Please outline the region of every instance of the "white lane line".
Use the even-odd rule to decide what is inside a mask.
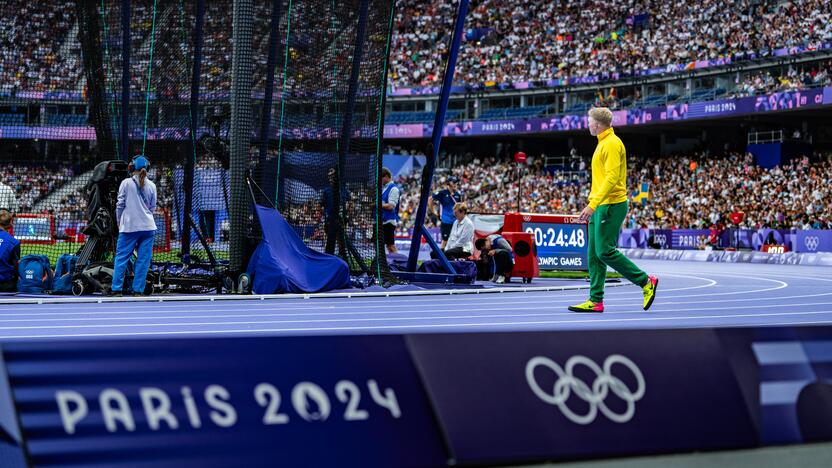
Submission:
[[[776,287],[751,290],[734,291],[717,293],[708,293],[707,296],[719,296],[730,295],[749,294],[773,291],[783,289],[789,286],[789,284],[783,281],[767,278],[744,275],[743,279],[753,279],[761,281],[768,281],[780,284]],[[675,295],[671,298],[694,297],[701,297],[701,295]]]
[[[345,292],[330,293],[274,294],[255,294],[242,296],[229,294],[221,295],[208,294],[204,295],[159,295],[151,297],[126,297],[120,298],[101,296],[84,296],[80,297],[60,296],[26,297],[14,297],[0,296],[0,304],[27,304],[31,305],[52,304],[90,304],[123,303],[195,302],[214,302],[262,300],[278,300],[282,301],[291,300],[326,299],[340,298],[344,299],[386,297],[463,295],[472,294],[495,294],[529,292],[544,292],[587,289],[589,285],[566,285],[553,282],[549,285],[534,285],[482,288],[436,289],[397,291],[364,291],[360,290]]]
[[[820,281],[827,282],[832,282],[832,280],[828,277],[809,276],[803,275],[796,275],[789,273],[775,274],[777,273],[756,273],[755,271],[755,275],[764,276],[770,276],[781,277],[786,276],[790,279],[803,279]],[[829,272],[832,274],[832,271]]]
[[[228,308],[215,309],[198,307],[190,311],[179,310],[175,311],[167,310],[161,311],[151,310],[76,312],[50,312],[8,313],[0,314],[0,323],[13,322],[96,320],[165,319],[175,317],[168,314],[193,312],[194,314],[174,316],[182,319],[202,317],[224,318],[229,317],[262,317],[286,315],[308,316],[349,314],[358,315],[394,313],[415,313],[424,312],[427,308],[429,313],[454,312],[461,309],[485,311],[494,310],[536,310],[556,305],[563,308],[573,303],[576,299],[540,297],[536,299],[510,301],[505,303],[491,301],[484,304],[492,307],[482,307],[469,301],[467,304],[453,303],[448,304],[432,303],[419,309],[412,309],[413,304],[389,304],[370,306],[289,307],[260,310],[250,314],[236,314],[232,312],[254,312],[256,311],[242,309],[229,312]],[[346,310],[356,310],[353,312],[340,312]],[[198,314],[212,313],[208,315],[198,315]],[[25,317],[23,318],[6,318],[8,317]],[[532,307],[516,307],[526,305]]]
[[[517,327],[533,325],[565,325],[587,323],[604,325],[612,323],[625,323],[692,320],[696,321],[713,319],[722,320],[734,318],[751,318],[769,316],[790,316],[830,314],[829,320],[814,323],[832,323],[832,310],[825,311],[775,313],[767,314],[746,314],[672,317],[632,318],[618,319],[553,321],[470,323],[362,326],[348,327],[316,327],[294,328],[274,328],[231,330],[220,330],[137,332],[69,334],[49,335],[13,335],[0,337],[2,340],[44,338],[120,337],[141,336],[189,335],[196,337],[200,335],[271,333],[324,332],[387,330],[393,332],[410,329],[419,329],[428,330],[432,329],[461,328],[460,332],[467,328],[510,327]],[[728,324],[719,322],[713,325],[721,327],[728,326],[768,326],[767,322],[746,322],[738,324]],[[619,328],[614,330],[636,330],[633,328]],[[784,322],[789,325],[795,322]],[[595,331],[599,328],[590,328]]]
[[[368,317],[383,316],[390,320],[409,320],[422,319],[427,320],[449,318],[430,315],[419,315],[415,317],[399,317],[400,315],[415,314],[444,314],[482,312],[507,312],[500,315],[461,315],[453,317],[460,318],[528,317],[533,316],[577,316],[572,312],[562,312],[566,307],[558,306],[558,312],[545,312],[529,314],[513,313],[517,311],[555,309],[550,304],[531,307],[512,308],[510,314],[505,307],[487,308],[479,308],[475,310],[465,310],[441,309],[432,311],[416,310],[400,310],[361,312],[301,312],[211,315],[186,315],[131,317],[118,316],[112,317],[97,317],[18,319],[0,319],[0,323],[86,322],[90,321],[165,320],[227,319],[286,317],[327,317],[350,316]],[[744,310],[750,308],[746,306],[719,307],[678,309],[652,308],[649,314],[660,313],[695,312],[721,310]],[[761,309],[787,307],[830,306],[832,302],[756,305],[754,309]],[[308,318],[304,320],[289,320],[284,323],[312,323],[334,321],[350,321],[383,320],[385,318],[366,318],[331,320]],[[229,322],[219,322],[230,325],[257,323],[283,323],[282,321]],[[613,314],[626,313],[643,313],[639,310],[630,312],[617,309]],[[137,324],[139,326],[165,326],[165,323]],[[63,328],[84,328],[92,325],[82,325],[80,326],[66,326]],[[4,327],[0,326],[0,330],[17,329],[21,327]],[[130,325],[108,324],[113,327],[130,326]],[[196,323],[182,322],[177,325],[191,325]],[[42,329],[56,328],[47,326]],[[723,301],[706,301],[710,302],[725,302]]]
[[[515,313],[464,315],[466,311],[459,311],[461,315],[453,314],[455,311],[439,311],[435,312],[454,315],[434,316],[419,315],[411,317],[390,316],[394,314],[423,314],[424,311],[396,311],[378,313],[379,317],[367,317],[363,314],[357,318],[335,318],[288,320],[222,321],[216,322],[173,322],[169,320],[186,319],[194,319],[198,317],[148,317],[143,319],[150,320],[164,319],[169,321],[161,323],[139,323],[117,324],[109,323],[81,325],[15,326],[3,326],[0,330],[39,330],[67,329],[108,328],[167,327],[206,326],[229,326],[273,324],[287,324],[300,323],[304,324],[346,322],[410,321],[415,320],[431,321],[436,320],[467,319],[476,320],[488,318],[515,318],[545,316],[576,316],[576,313]],[[651,311],[650,314],[665,312],[693,312],[723,310],[744,310],[748,307],[726,307],[662,310]],[[303,316],[303,314],[269,314],[265,315],[244,315],[239,318],[256,317],[266,318],[270,317]],[[627,319],[628,320],[672,320],[680,318],[675,316],[654,316],[641,318]],[[758,316],[771,315],[765,313],[740,315],[721,315],[718,317]],[[326,316],[355,315],[356,313],[336,313],[327,314],[309,314]],[[832,303],[795,304],[797,306],[826,306]],[[780,304],[765,305],[757,308],[778,308],[787,306]],[[235,316],[207,316],[208,319],[238,318]],[[540,310],[540,307],[528,307],[515,310]],[[615,322],[625,319],[608,319],[606,315],[602,320]],[[41,319],[40,322],[47,321],[68,322],[65,320]],[[503,308],[484,310],[506,312]],[[141,320],[141,318],[122,318],[119,320]],[[633,313],[645,313],[639,310],[638,312],[619,312],[614,314]],[[31,323],[24,319],[16,322]],[[573,320],[569,322],[581,322],[581,320]]]
[[[435,299],[428,304],[434,309],[445,305],[458,305],[461,301],[468,305],[477,302],[483,302],[493,306],[506,302],[504,306],[496,309],[478,308],[478,310],[502,310],[520,304],[532,304],[537,305],[536,310],[542,303],[549,304],[557,304],[565,307],[576,300],[571,297],[564,297],[560,294],[551,295],[536,295],[520,300],[515,296],[496,296],[488,297],[478,296],[463,298],[456,298],[448,297],[441,299]],[[92,311],[88,312],[70,311],[43,312],[41,308],[34,308],[39,312],[22,312],[0,313],[0,323],[7,321],[14,321],[15,319],[3,320],[2,317],[13,317],[17,316],[30,317],[54,316],[67,320],[78,320],[72,316],[93,316],[110,315],[169,314],[169,310],[154,310],[162,307],[169,308],[163,304],[154,304],[146,310],[137,310],[138,306],[132,306],[123,311],[124,307],[119,308],[109,307],[103,311]],[[407,307],[413,305],[410,300],[392,303],[390,299],[381,304],[374,305],[356,304],[346,301],[342,301],[333,305],[308,305],[299,306],[294,303],[273,303],[262,315],[270,311],[320,311],[326,309],[334,310],[357,309],[361,310],[374,309],[389,309],[403,306]],[[214,308],[206,307],[199,303],[194,303],[193,313],[220,312],[229,312],[229,307]],[[717,285],[716,281],[705,278],[693,277],[707,281],[705,285],[665,290],[663,292],[678,290],[698,289]],[[180,303],[174,307],[180,312],[184,305]],[[261,301],[255,301],[251,305],[263,306]],[[217,315],[216,317],[225,317],[230,315]],[[310,304],[307,302],[302,302],[298,304]],[[619,297],[624,294],[618,294],[614,297]],[[261,307],[256,307],[252,309],[261,309]],[[582,297],[586,293],[581,292]]]
[[[314,305],[299,307],[295,304],[311,304],[307,301],[295,301],[291,302],[263,300],[253,298],[247,301],[229,303],[219,308],[204,308],[205,301],[181,302],[173,304],[154,302],[137,302],[130,305],[114,302],[100,303],[82,303],[95,307],[106,308],[106,312],[91,311],[87,312],[76,311],[67,311],[66,304],[56,308],[54,303],[40,305],[26,304],[9,309],[20,313],[8,313],[0,310],[0,317],[19,315],[32,316],[53,314],[96,314],[123,310],[127,313],[158,313],[153,311],[135,310],[143,304],[154,309],[181,309],[191,304],[205,312],[214,311],[226,311],[235,306],[244,306],[250,308],[291,308],[295,310],[317,310],[323,308],[388,308],[392,299],[398,304],[428,303],[432,305],[443,302],[453,303],[479,301],[486,302],[505,301],[518,304],[516,296],[486,294],[464,296],[458,295],[442,295],[430,297],[408,297],[404,299],[399,296],[389,298],[381,297],[363,298],[378,302],[384,301],[384,304],[375,305],[355,304],[347,305],[350,301],[339,300],[335,301],[316,300]],[[707,278],[689,275],[666,274],[670,276],[702,280],[706,284],[660,290],[663,294],[675,291],[683,291],[706,288],[718,285],[717,281]],[[557,293],[559,299],[571,293],[583,297],[588,286],[561,291],[557,290],[549,291],[528,291],[532,298],[551,299],[551,293]],[[625,280],[621,283],[608,284],[607,287],[632,286]],[[640,291],[621,292],[616,295],[641,295]],[[38,312],[28,313],[29,310]],[[527,302],[532,303],[533,299]]]
[[[303,300],[274,300],[270,298],[262,300],[253,295],[249,300],[234,301],[214,310],[226,310],[239,307],[266,308],[277,307],[292,307],[298,304],[314,304],[314,307],[347,307],[343,304],[368,303],[383,303],[388,304],[392,301],[406,303],[434,303],[438,301],[455,302],[464,302],[476,300],[489,301],[514,299],[508,297],[509,293],[501,294],[476,294],[466,295],[446,293],[429,297],[417,296],[404,297],[400,296],[379,296],[333,300],[329,298],[311,298],[315,301]],[[218,304],[205,301],[187,301],[172,303],[145,301],[146,302],[121,303],[115,302],[70,304],[76,306],[87,306],[112,310],[134,310],[144,305],[156,309],[181,309],[188,306],[197,307]],[[50,303],[41,305],[33,304],[27,304],[16,306],[13,310],[49,311],[47,310],[66,311],[66,304],[59,304]],[[548,291],[527,291],[526,294],[535,297],[544,297],[544,293],[551,293],[584,295],[588,285],[566,290]],[[615,283],[615,288],[623,285]],[[359,307],[359,305],[352,305],[348,307]]]
[[[785,296],[761,297],[734,299],[723,299],[711,301],[706,300],[688,301],[665,301],[661,300],[661,296],[657,296],[657,304],[664,306],[668,305],[689,304],[703,304],[714,303],[737,302],[764,301],[769,302],[773,300],[798,299],[827,296],[832,296],[832,292],[828,293],[808,294],[803,295]],[[615,301],[609,301],[610,304],[615,305],[619,305],[619,303]],[[752,305],[747,308],[752,308],[760,307],[762,306]],[[791,307],[794,304],[782,305]],[[605,305],[607,305],[608,301],[605,301]]]
[[[705,300],[685,301],[664,301],[667,297],[660,293],[658,301],[662,306],[678,304],[701,304],[733,302],[766,301],[792,299],[802,299],[814,297],[828,296],[832,295],[831,291],[826,293],[793,295],[789,296],[765,296],[734,299]],[[605,301],[605,305],[612,305],[614,306],[635,304],[639,301],[632,302],[628,301],[627,302],[614,300],[621,294],[614,294],[610,296],[613,300]],[[788,275],[788,279],[807,279],[828,282],[832,282],[832,279],[800,276]],[[743,292],[707,294],[708,296],[715,295],[746,294],[749,292],[760,292],[760,290]],[[670,299],[689,297],[701,297],[697,295],[671,295]],[[769,289],[771,291],[783,289],[783,286]],[[790,290],[794,289],[797,285],[793,283],[789,285]],[[783,282],[769,278],[761,278],[770,281]],[[720,276],[734,276],[725,274],[716,274]],[[784,275],[773,275],[781,277]],[[748,278],[759,279],[755,277]],[[751,307],[757,307],[756,305]]]
[[[424,316],[410,317],[386,317],[335,319],[293,320],[272,320],[229,322],[171,322],[161,323],[127,324],[58,325],[50,326],[22,326],[0,327],[0,330],[29,330],[40,329],[44,330],[57,329],[77,329],[98,328],[171,327],[210,326],[231,326],[277,324],[291,324],[296,323],[300,324],[346,322],[410,321],[415,320],[429,321],[438,320],[468,319],[530,317],[550,314],[504,314],[482,315],[457,315],[428,317]]]
[[[437,296],[469,296],[480,297],[484,295],[512,293],[544,293],[557,292],[580,293],[589,288],[588,283],[577,285],[534,285],[498,288],[457,289],[441,290],[399,291],[365,292],[361,291],[337,293],[283,294],[242,296],[226,295],[200,296],[156,296],[149,298],[113,298],[101,296],[79,297],[62,297],[52,296],[33,298],[0,298],[0,304],[40,308],[57,305],[106,304],[133,304],[125,307],[134,307],[143,303],[152,303],[159,307],[179,308],[182,302],[202,303],[207,302],[242,302],[291,301],[305,302],[310,299],[322,300],[333,299],[379,299],[395,297],[406,297],[410,300],[422,299],[426,301],[432,300]],[[698,276],[669,273],[663,273],[664,276],[699,279],[707,284],[669,289],[663,290],[667,292],[705,288],[718,284],[715,280]],[[622,279],[621,283],[606,284],[608,288],[626,286],[628,282]],[[165,302],[176,302],[180,304],[160,305]],[[469,298],[459,297],[461,301]]]

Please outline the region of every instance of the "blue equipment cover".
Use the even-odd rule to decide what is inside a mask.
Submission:
[[[347,263],[338,257],[312,250],[305,245],[297,234],[280,213],[274,209],[256,205],[257,214],[262,228],[263,238],[249,262],[247,271],[253,279],[253,292],[257,294],[322,292],[337,289],[345,289],[350,287],[350,272]]]
[[[475,263],[471,261],[459,260],[451,261],[451,264],[459,275],[465,276],[465,283],[471,284],[475,282],[477,275],[477,268]],[[423,262],[416,271],[430,273],[439,273],[446,274],[448,273],[443,266],[440,260],[436,259]]]

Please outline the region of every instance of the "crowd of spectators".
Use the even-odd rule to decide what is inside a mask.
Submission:
[[[645,204],[633,202],[624,227],[633,228],[705,229],[715,225],[730,226],[730,214],[740,211],[746,213],[741,227],[749,228],[804,229],[832,229],[832,154],[818,157],[812,161],[805,156],[773,169],[765,169],[755,165],[751,154],[733,154],[717,157],[694,153],[646,159],[629,158],[629,189],[633,190],[646,181],[649,185],[649,195]],[[577,214],[586,204],[590,186],[589,173],[585,170],[568,170],[553,172],[534,164],[519,174],[514,162],[478,159],[435,177],[434,187],[443,187],[448,176],[459,178],[458,186],[473,213],[501,214],[510,211]],[[403,187],[401,232],[405,233],[412,227],[418,202],[420,174],[413,174],[397,181]],[[426,221],[429,226],[438,226],[437,213],[431,213]]]
[[[0,83],[5,90],[49,91],[57,89],[66,89],[77,77],[77,64],[62,47],[67,38],[69,32],[75,22],[75,2],[68,0],[44,2],[35,2],[16,0],[7,0],[0,3],[0,64]]]
[[[761,1],[754,0],[722,1],[718,0],[684,1],[625,0],[617,2],[570,0],[547,2],[539,0],[480,0],[471,3],[457,67],[457,81],[473,85],[492,85],[511,82],[601,75],[609,77],[708,59],[765,55],[780,47],[815,47],[832,41],[832,3],[822,0]],[[7,88],[26,91],[81,90],[83,82],[79,45],[69,32],[78,30],[74,1],[36,2],[9,0],[0,4],[0,83]],[[393,86],[436,86],[441,80],[457,3],[443,0],[402,0],[397,3],[389,66]],[[230,0],[207,3],[204,50],[203,83],[207,90],[228,91],[232,50]],[[187,1],[180,12],[175,4],[162,3],[156,14],[155,78],[164,91],[172,82],[167,66],[186,65],[180,56],[193,46],[186,39],[193,21],[193,4]],[[308,49],[307,43],[333,42],[349,35],[351,19],[341,18],[342,24],[324,24],[311,29],[321,36],[292,42],[286,51],[293,66],[286,69],[295,80],[310,76],[305,67],[331,55],[334,64],[338,56]],[[138,90],[145,89],[153,23],[153,2],[147,0],[132,1],[133,85]],[[255,2],[254,41],[255,77],[265,77],[270,8],[268,2]],[[116,62],[120,53],[118,7],[113,6],[100,12],[111,39],[101,43]],[[300,2],[293,7],[293,22],[315,22],[322,18],[312,3]],[[262,87],[263,78],[257,78],[255,88]],[[371,40],[368,47],[375,47],[380,41]],[[373,17],[374,24],[384,19]]]
[[[579,212],[589,192],[588,177],[585,163],[557,172],[548,171],[543,166],[543,158],[531,158],[525,169],[518,171],[516,163],[501,162],[494,158],[475,158],[469,162],[439,174],[434,181],[434,188],[444,187],[449,176],[459,179],[458,188],[472,213],[503,213],[520,209],[525,212],[552,213]],[[417,208],[421,174],[415,173],[398,180],[404,191],[401,200],[401,231],[406,233],[412,226]],[[429,213],[428,226],[438,226],[438,213]]]
[[[1,163],[0,168],[0,182],[10,187],[15,193],[18,213],[47,213],[53,215],[57,224],[80,222],[86,221],[87,198],[84,189],[85,181],[76,179],[77,172],[71,167],[63,165],[33,166],[17,163]],[[163,164],[150,168],[149,177],[156,182],[158,190],[158,206],[162,209],[170,209],[173,205],[174,192],[172,167]],[[49,201],[45,200],[48,195],[71,183],[70,190],[65,190],[60,198]]]
[[[0,60],[0,84],[6,92],[29,91],[80,91],[84,83],[80,42],[77,37],[71,37],[70,31],[79,31],[75,1],[63,0],[55,2],[33,2],[18,0],[7,0],[0,4]],[[132,0],[131,5],[131,37],[132,46],[131,84],[135,90],[143,90],[146,86],[148,62],[151,54],[150,34],[153,26],[153,0]],[[103,34],[102,42],[106,71],[110,80],[120,80],[117,70],[106,68],[107,63],[117,63],[121,55],[120,18],[121,10],[119,4],[103,4],[98,12]],[[180,28],[173,24],[167,25],[157,24],[158,37],[168,33],[180,34]],[[159,67],[166,56],[179,52],[174,47],[158,51],[153,63]],[[156,81],[163,80],[166,74],[157,71]],[[169,21],[177,19],[176,15],[168,15]],[[160,13],[157,8],[157,20],[161,21],[159,17]]]
[[[832,4],[823,0],[796,0],[784,2],[745,0],[730,2],[711,0],[692,2],[682,0],[662,1],[628,0],[613,2],[570,0],[557,2],[484,0],[472,4],[466,23],[466,36],[461,49],[456,76],[463,83],[491,85],[511,82],[601,75],[630,74],[645,70],[702,60],[727,57],[764,56],[777,48],[802,46],[813,48],[832,39]],[[433,86],[441,80],[442,52],[453,23],[453,7],[443,0],[403,0],[399,5],[394,38],[392,63],[393,81],[396,86]]]
[[[731,226],[731,213],[744,212],[746,217],[739,226],[747,228],[804,229],[832,229],[832,155],[818,156],[814,162],[807,157],[797,158],[784,165],[768,170],[754,164],[752,155],[735,153],[722,157],[707,157],[703,154],[681,155],[642,162],[631,174],[630,188],[641,182],[650,182],[650,193],[648,204],[634,204],[627,221],[628,227],[704,229],[714,225]]]
[[[633,202],[624,225],[628,228],[672,229],[702,229],[732,227],[731,215],[739,211],[746,214],[739,226],[744,228],[805,229],[832,229],[832,154],[796,158],[784,165],[768,170],[755,164],[751,154],[734,153],[722,156],[714,156],[701,153],[687,153],[654,158],[629,158],[628,189],[633,190],[645,182],[649,184],[649,195],[645,203]],[[554,171],[543,166],[543,158],[536,157],[520,172],[515,163],[488,158],[473,158],[469,162],[437,174],[433,186],[438,189],[444,187],[449,177],[457,177],[457,185],[472,213],[499,214],[514,211],[545,213],[578,213],[585,206],[590,187],[586,160]],[[47,212],[56,216],[56,222],[75,222],[85,220],[86,198],[80,185],[49,206],[37,206],[38,202],[73,179],[75,172],[68,166],[35,167],[22,164],[1,164],[0,181],[12,188],[17,196],[18,212]],[[414,173],[397,181],[402,189],[400,234],[406,234],[413,224],[418,203],[420,174]],[[150,176],[159,186],[159,208],[172,209],[174,200],[173,167],[161,163],[151,169]],[[428,213],[427,226],[439,226],[439,212]],[[306,214],[302,218],[321,218],[322,213]],[[354,234],[359,237],[366,234],[360,229]]]
[[[17,212],[29,212],[34,208],[35,204],[63,185],[75,176],[72,167],[59,165],[54,166],[0,163],[0,182],[12,188],[17,195]]]
[[[778,75],[769,70],[752,73],[737,81],[735,90],[731,93],[731,97],[738,97],[751,96],[779,91],[795,91],[810,88],[832,85],[832,60],[801,67],[789,67],[787,71]]]

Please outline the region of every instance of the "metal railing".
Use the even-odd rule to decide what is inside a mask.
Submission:
[[[775,131],[757,132],[753,132],[748,134],[747,145],[755,144],[759,144],[774,143],[783,142],[785,138],[784,130],[777,130]]]

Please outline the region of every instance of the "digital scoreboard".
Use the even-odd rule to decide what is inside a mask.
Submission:
[[[533,235],[540,270],[588,270],[588,260],[587,255],[588,239],[587,224],[578,222],[578,215],[561,215],[518,213],[507,213],[505,217],[503,232],[527,232]]]

